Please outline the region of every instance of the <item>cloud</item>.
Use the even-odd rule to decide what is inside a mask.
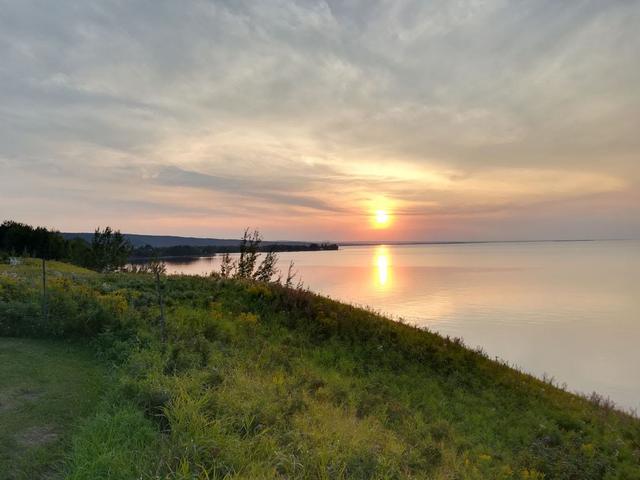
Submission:
[[[51,220],[61,227],[113,222],[125,229],[137,228],[139,216],[159,219],[165,233],[225,234],[225,219],[255,225],[280,238],[334,235],[343,239],[370,234],[360,226],[374,203],[384,200],[399,214],[412,218],[411,228],[398,222],[395,236],[433,235],[425,226],[437,215],[462,216],[478,225],[480,234],[510,237],[509,222],[481,224],[488,210],[513,219],[527,213],[541,219],[541,208],[554,209],[554,215],[587,219],[594,203],[605,206],[621,231],[640,234],[637,200],[639,188],[640,57],[640,4],[630,1],[444,1],[216,1],[56,2],[3,0],[0,29],[0,151],[2,215],[28,221]],[[554,220],[543,233],[552,237],[562,223]],[[464,225],[440,225],[452,232],[466,232]],[[591,199],[582,211],[574,203],[578,198]],[[52,199],[35,208],[40,198]]]

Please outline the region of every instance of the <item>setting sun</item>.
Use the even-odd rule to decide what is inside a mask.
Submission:
[[[384,228],[389,225],[390,221],[390,217],[388,213],[384,210],[377,210],[375,213],[375,223],[378,228]]]

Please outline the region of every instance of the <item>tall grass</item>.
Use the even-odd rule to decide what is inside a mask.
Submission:
[[[101,406],[96,415],[82,426],[74,439],[65,476],[68,480],[133,479],[143,478],[152,474],[156,468],[156,457],[160,445],[156,429],[152,423],[145,419],[142,412],[134,405],[127,404],[115,406]]]

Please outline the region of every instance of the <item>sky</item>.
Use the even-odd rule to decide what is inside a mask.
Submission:
[[[246,227],[258,228],[267,239],[337,240],[490,240],[640,237],[640,1],[602,0],[267,1],[148,1],[0,0],[0,217],[67,231],[89,231],[108,224],[125,232],[237,238]],[[386,212],[386,222],[375,223],[380,211]]]

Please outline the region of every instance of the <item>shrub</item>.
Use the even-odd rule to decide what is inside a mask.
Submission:
[[[64,337],[95,336],[109,327],[117,326],[123,321],[128,309],[128,305],[124,296],[118,293],[112,293],[102,294],[86,285],[74,283],[65,278],[51,280],[49,291],[49,325],[42,325],[46,333],[50,335]]]
[[[0,302],[0,336],[21,336],[34,337],[43,336],[43,320],[41,306],[36,302],[24,301],[4,301]]]

